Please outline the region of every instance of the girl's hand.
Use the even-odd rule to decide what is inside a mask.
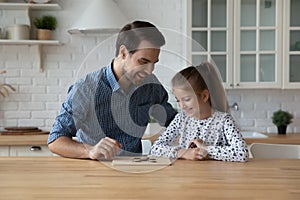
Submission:
[[[181,158],[189,160],[203,160],[207,159],[208,155],[207,148],[207,146],[202,143],[204,142],[200,139],[197,139],[190,142],[189,147],[188,149],[180,149],[178,153],[178,158]]]

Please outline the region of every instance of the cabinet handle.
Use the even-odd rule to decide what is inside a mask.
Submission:
[[[236,86],[240,86],[239,82],[238,84],[237,82]]]
[[[39,146],[32,146],[30,149],[30,151],[41,151],[43,149]]]

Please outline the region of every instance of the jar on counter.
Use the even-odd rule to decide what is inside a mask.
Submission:
[[[28,40],[30,37],[30,29],[29,25],[21,24],[15,24],[17,25],[10,26],[6,28],[7,35],[7,39],[18,40]]]
[[[3,39],[2,28],[0,26],[0,39]]]

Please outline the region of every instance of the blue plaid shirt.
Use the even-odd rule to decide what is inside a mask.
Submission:
[[[68,95],[62,105],[60,114],[56,118],[48,139],[48,144],[52,142],[56,139],[62,136],[66,136],[71,138],[76,136],[79,142],[95,145],[103,138],[107,136],[116,140],[122,144],[122,149],[127,152],[138,153],[142,153],[141,139],[148,123],[150,114],[162,125],[167,126],[177,113],[168,102],[168,95],[166,91],[154,75],[148,75],[141,85],[137,87],[133,85],[129,92],[124,92],[118,83],[113,73],[112,64],[89,74],[84,78],[78,81],[69,88]]]

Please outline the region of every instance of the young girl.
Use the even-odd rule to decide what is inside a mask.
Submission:
[[[232,116],[228,112],[228,105],[224,89],[220,77],[211,63],[205,62],[196,67],[192,66],[184,69],[175,75],[172,80],[173,92],[182,111],[177,114],[166,130],[153,145],[151,149],[151,154],[155,156],[163,156],[171,158],[179,158],[191,160],[201,160],[210,159],[228,161],[236,161],[245,162],[248,158],[248,153],[247,146],[240,133],[237,125]]]

